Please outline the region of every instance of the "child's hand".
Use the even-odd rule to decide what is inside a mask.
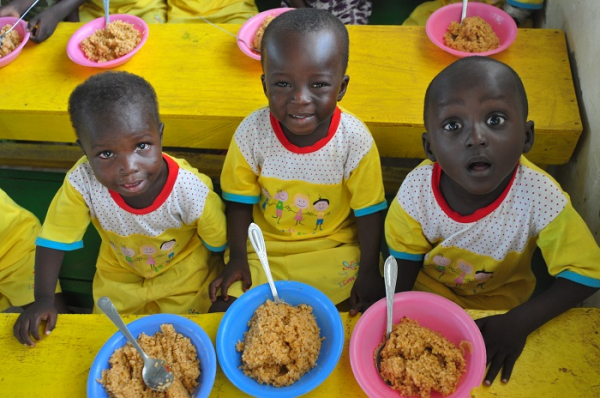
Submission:
[[[351,291],[350,302],[351,309],[349,313],[350,316],[355,316],[360,312],[364,312],[374,303],[385,296],[385,288],[384,279],[378,274],[366,274],[358,276]]]
[[[30,20],[28,24],[28,29],[30,30],[31,34],[30,38],[37,43],[41,43],[50,37],[54,32],[58,24],[63,19],[58,13],[56,7],[51,7]]]
[[[35,344],[31,337],[38,341],[42,339],[39,332],[39,329],[41,321],[46,321],[45,335],[49,335],[50,333],[55,327],[57,320],[57,310],[53,304],[46,301],[36,301],[19,316],[13,328],[14,335],[21,343],[35,348]]]
[[[230,260],[229,262],[224,268],[220,275],[209,284],[209,299],[214,303],[217,299],[216,293],[219,288],[221,289],[221,296],[225,302],[229,300],[228,289],[231,284],[239,280],[242,280],[242,288],[245,293],[252,285],[252,280],[249,266],[247,261],[235,260]]]
[[[511,321],[511,316],[509,312],[508,314],[499,315],[478,319],[476,322],[483,336],[485,343],[487,355],[488,372],[484,380],[484,385],[490,386],[502,367],[501,380],[503,384],[509,381],[515,362],[521,354],[526,343],[527,333],[522,331],[518,322]]]

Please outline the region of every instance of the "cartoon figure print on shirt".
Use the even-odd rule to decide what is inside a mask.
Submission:
[[[278,224],[279,224],[283,215],[284,204],[288,199],[288,194],[286,191],[282,190],[278,190],[276,194],[272,197],[277,201],[276,205],[276,209],[275,213],[277,214],[271,217],[275,218],[278,218],[277,223]],[[286,207],[289,208],[289,206]]]
[[[167,259],[167,264],[171,261],[174,256],[174,248],[176,243],[176,239],[172,239],[161,244],[160,249],[162,251],[168,252]]]
[[[268,203],[271,198],[271,197],[268,190],[264,187],[261,187],[261,191],[265,197],[264,203],[263,201],[261,208],[262,206],[263,214],[266,210],[266,208]]]
[[[123,245],[120,249],[126,260],[129,265],[133,267],[134,266],[133,261],[133,257],[135,256],[135,252],[134,250]],[[114,246],[112,248],[116,250]]]
[[[329,200],[324,198],[319,197],[319,199],[314,202],[313,203],[313,207],[317,212],[317,216],[316,225],[314,229],[316,231],[317,228],[322,231],[322,227],[324,222],[325,214],[326,216],[325,211],[329,206]],[[328,216],[331,213],[327,213]]]
[[[293,219],[296,220],[296,227],[298,224],[303,225],[302,221],[304,220],[303,214],[303,210],[308,209],[310,200],[308,195],[303,194],[299,193],[294,196],[294,204],[298,209]]]

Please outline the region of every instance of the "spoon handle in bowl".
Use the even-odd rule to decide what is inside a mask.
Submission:
[[[0,44],[1,42],[1,38],[3,38],[16,27],[19,23],[26,15],[39,1],[40,0],[35,0],[33,4],[23,13],[20,17],[11,27],[10,29],[0,36]]]
[[[259,226],[255,223],[251,223],[248,230],[248,234],[252,245],[258,256],[266,276],[273,296],[276,303],[280,303],[281,301],[276,290],[268,262],[268,261],[264,239],[262,232]]]
[[[389,256],[386,260],[384,264],[384,276],[386,295],[387,320],[386,335],[386,339],[388,339],[392,331],[392,325],[394,297],[398,271],[397,266],[397,262],[393,256]]]
[[[98,299],[97,305],[104,313],[115,325],[123,334],[127,339],[137,350],[145,361],[148,357],[139,345],[135,338],[132,335],[120,316],[110,299],[105,296]]]

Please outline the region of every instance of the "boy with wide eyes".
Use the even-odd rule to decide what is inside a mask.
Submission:
[[[239,125],[228,151],[221,178],[223,197],[227,202],[228,228],[230,251],[223,273],[210,284],[211,311],[223,311],[252,285],[256,286],[267,282],[258,258],[247,238],[248,226],[252,220],[262,228],[274,280],[292,280],[307,283],[323,291],[340,308],[354,314],[365,309],[384,294],[384,285],[379,269],[379,253],[383,223],[382,211],[386,208],[379,155],[373,139],[365,125],[356,118],[336,107],[348,88],[349,77],[345,74],[348,61],[348,33],[341,21],[326,11],[308,8],[287,11],[275,18],[265,30],[262,43],[263,89],[269,101],[269,106],[252,113]],[[327,198],[329,204],[325,212],[314,209],[309,205],[321,198]],[[271,199],[265,192],[274,193]]]
[[[522,81],[513,69],[498,61],[483,57],[467,57],[453,63],[432,80],[426,92],[424,117],[426,130],[422,139],[427,159],[408,175],[391,206],[385,222],[386,240],[399,266],[397,292],[414,289],[439,294],[469,309],[510,310],[505,314],[476,320],[485,341],[489,368],[483,384],[490,386],[502,367],[501,382],[508,382],[515,362],[522,352],[528,335],[548,321],[581,302],[600,288],[600,250],[585,223],[572,207],[569,197],[553,178],[522,156],[531,149],[534,139],[534,122],[527,121],[528,104]],[[551,274],[557,279],[547,290],[530,300],[536,282],[531,267],[531,258],[536,247],[540,248]]]

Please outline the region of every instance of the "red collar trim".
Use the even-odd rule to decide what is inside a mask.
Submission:
[[[116,192],[109,189],[109,193],[118,206],[130,213],[139,215],[148,214],[159,208],[167,199],[171,193],[177,178],[179,167],[177,163],[163,152],[162,157],[166,162],[168,170],[168,175],[167,180],[163,188],[152,204],[146,208],[138,209],[131,207],[126,203],[121,195]]]
[[[331,118],[330,125],[326,136],[311,146],[303,147],[299,147],[289,141],[283,131],[278,120],[270,113],[270,122],[276,136],[283,146],[291,152],[303,154],[315,152],[324,147],[333,137],[338,128],[341,117],[341,111],[337,106]]]
[[[489,205],[483,208],[477,210],[473,213],[469,215],[462,215],[450,208],[443,196],[439,187],[440,183],[442,169],[437,162],[433,164],[432,184],[432,188],[436,201],[441,208],[449,217],[455,221],[463,223],[471,223],[482,219],[497,209],[504,200],[513,185],[519,164],[517,166],[513,172],[510,182],[500,196],[493,202]]]

